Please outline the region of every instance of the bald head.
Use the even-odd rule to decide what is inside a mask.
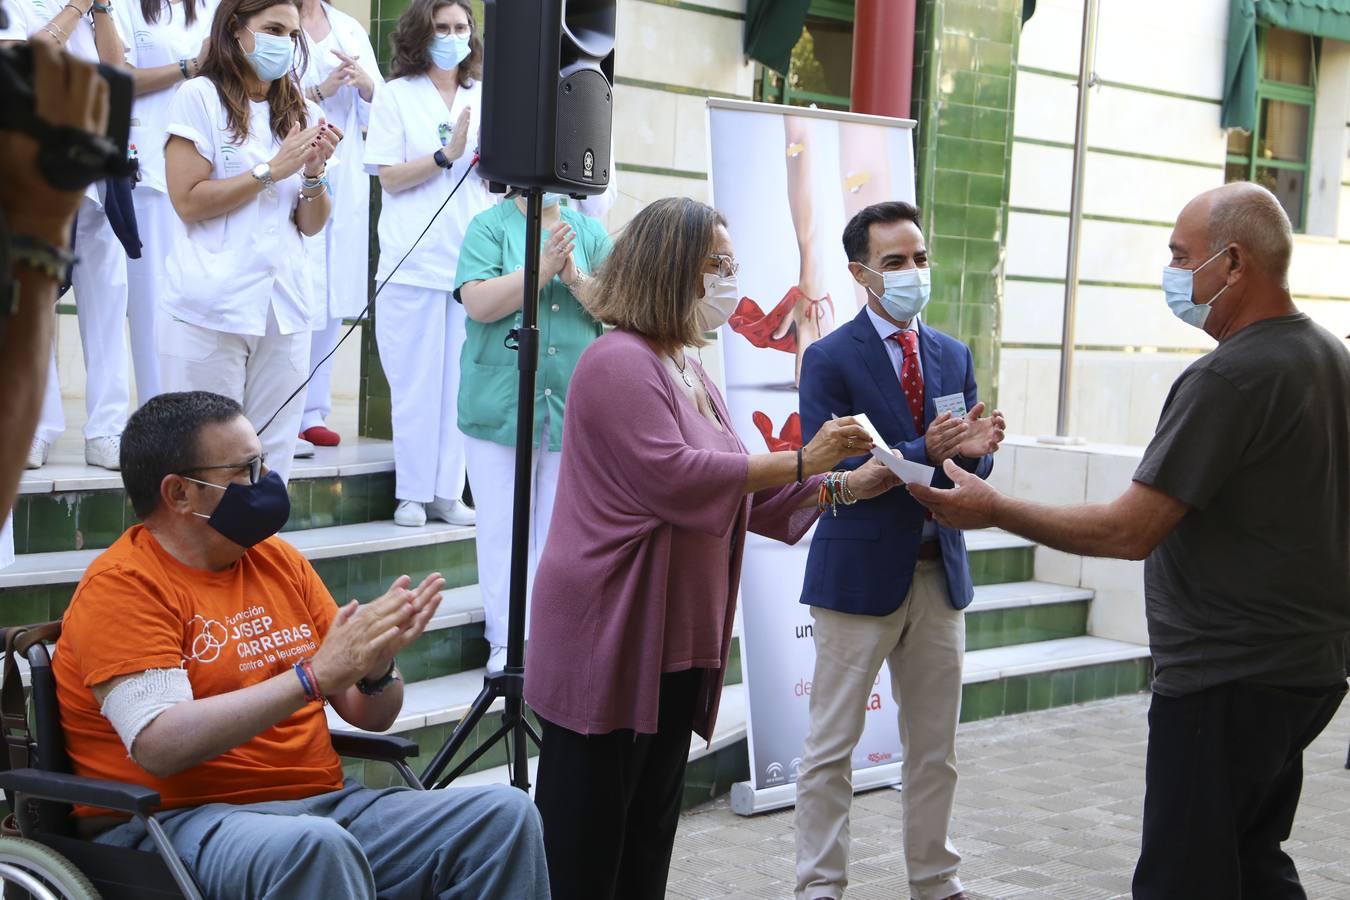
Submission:
[[[1287,288],[1287,278],[1292,250],[1292,230],[1290,220],[1276,197],[1266,188],[1250,182],[1233,182],[1200,194],[1185,207],[1178,219],[1178,229],[1185,222],[1192,234],[1202,238],[1211,255],[1233,244],[1237,244],[1255,269],[1280,286]]]

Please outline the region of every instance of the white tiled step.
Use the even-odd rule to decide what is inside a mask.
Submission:
[[[1093,637],[1075,637],[969,652],[965,656],[963,683],[976,683],[1000,678],[1142,658],[1148,655],[1147,646]],[[484,670],[476,669],[406,685],[403,711],[390,731],[398,733],[460,720],[482,687]],[[735,722],[744,729],[745,711],[744,685],[726,685],[713,750],[739,738],[732,727]],[[350,729],[329,706],[328,713],[330,727]],[[502,705],[499,699],[491,708],[493,712],[499,711]],[[701,747],[703,742],[695,738],[695,743]]]
[[[62,440],[51,450],[48,463],[39,469],[26,471],[21,478],[19,489],[21,494],[119,489],[123,486],[120,473],[84,464],[82,443],[72,440]],[[291,479],[351,476],[393,471],[393,442],[366,438],[349,438],[337,447],[329,448],[316,447],[314,458],[294,460],[291,472]]]
[[[1035,542],[999,529],[990,528],[969,531],[965,532],[965,536],[968,552],[1031,548],[1036,546]]]
[[[1042,672],[1055,671],[1143,658],[1149,655],[1148,646],[1088,636],[1081,636],[967,652],[965,657],[963,683],[968,684]]]
[[[976,586],[974,590],[974,597],[970,606],[966,608],[967,613],[999,610],[1080,601],[1090,601],[1095,593],[1090,589],[1078,588],[1037,581],[1025,581]]]
[[[391,521],[378,521],[284,533],[279,536],[294,545],[306,558],[313,560],[372,553],[472,539],[475,533],[474,528],[434,522],[420,528],[410,528],[397,525]],[[78,581],[87,567],[103,550],[83,550],[18,555],[14,564],[0,571],[0,588],[45,584],[69,583]]]

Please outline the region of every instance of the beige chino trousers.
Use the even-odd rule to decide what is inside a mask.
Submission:
[[[798,780],[795,818],[797,873],[796,897],[802,900],[843,897],[850,843],[849,815],[852,798],[851,755],[864,729],[866,703],[884,660],[888,662],[903,748],[902,781],[905,856],[911,895],[918,900],[942,900],[962,890],[956,873],[961,859],[948,836],[957,780],[955,738],[960,709],[965,632],[963,612],[952,609],[941,561],[919,561],[906,601],[892,614],[880,617],[842,613],[818,607],[812,609],[816,658],[810,701],[810,727]]]

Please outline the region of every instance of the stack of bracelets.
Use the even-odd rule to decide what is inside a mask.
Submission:
[[[848,487],[849,471],[837,472],[827,473],[820,486],[818,504],[818,509],[822,512],[828,508],[832,515],[837,515],[837,508],[839,504],[846,506],[854,505],[859,500]]]
[[[293,668],[302,685],[307,702],[316,702],[326,706],[326,699],[319,684],[318,680],[314,673],[310,659],[306,659],[294,664]]]

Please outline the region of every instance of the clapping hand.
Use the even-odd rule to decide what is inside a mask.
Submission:
[[[305,158],[304,173],[307,177],[319,177],[326,166],[327,161],[331,158],[343,136],[342,131],[336,126],[321,120],[310,148]]]
[[[319,90],[324,98],[332,98],[341,87],[350,85],[355,87],[363,99],[369,101],[373,94],[373,81],[358,63],[359,56],[350,56],[335,48],[332,52],[339,60],[339,65],[333,69],[319,86]]]
[[[312,659],[314,671],[324,692],[329,695],[340,693],[364,677],[374,679],[383,675],[398,652],[408,646],[422,634],[439,605],[445,581],[439,573],[431,573],[414,589],[409,589],[410,579],[406,574],[395,580],[388,591],[378,599],[363,605],[354,600],[340,609],[321,646]]]
[[[540,281],[544,282],[563,272],[570,266],[574,266],[571,255],[575,245],[575,230],[565,222],[559,221],[544,245],[540,258]]]
[[[1006,422],[1001,411],[995,409],[990,417],[981,419],[980,414],[985,410],[985,404],[980,402],[963,418],[967,425],[964,437],[957,450],[960,455],[969,459],[977,459],[985,455],[996,452],[1005,436]]]
[[[930,464],[936,466],[958,454],[969,429],[969,423],[965,417],[955,417],[949,412],[944,412],[930,423],[924,434],[924,445],[927,458]]]

